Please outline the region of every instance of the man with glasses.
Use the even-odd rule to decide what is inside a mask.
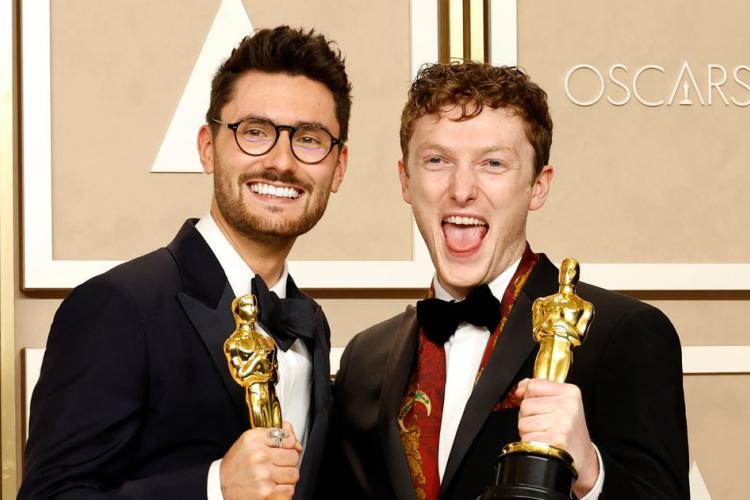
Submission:
[[[340,52],[320,34],[280,26],[245,38],[215,73],[206,121],[198,133],[198,149],[205,172],[214,176],[214,192],[210,211],[199,220],[188,220],[168,246],[116,268],[76,288],[62,304],[53,321],[39,383],[34,391],[23,483],[18,498],[226,498],[311,498],[315,484],[329,418],[329,329],[321,307],[297,289],[284,263],[297,237],[311,229],[324,213],[330,193],[339,190],[348,161],[347,136],[352,93]],[[276,388],[285,422],[282,429],[250,429],[243,389],[231,380],[222,345],[234,328],[230,305],[234,297],[253,292],[258,298],[261,328],[274,337],[278,348],[279,379]]]

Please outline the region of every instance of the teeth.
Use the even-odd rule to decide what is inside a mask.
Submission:
[[[472,217],[453,216],[449,216],[442,221],[448,223],[459,225],[469,225],[484,226],[488,224],[485,221]]]
[[[300,194],[296,189],[287,187],[280,187],[262,183],[255,183],[250,186],[251,190],[256,193],[267,196],[280,197],[294,199],[298,198]]]

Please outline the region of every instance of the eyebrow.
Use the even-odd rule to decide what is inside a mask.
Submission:
[[[454,152],[453,149],[434,143],[429,143],[417,149],[420,153],[432,149],[437,151],[446,153],[451,154]],[[509,147],[490,146],[480,149],[479,152],[482,155],[495,152],[506,152],[514,154],[513,150]]]
[[[440,152],[451,153],[454,151],[450,148],[447,148],[441,145],[434,143],[428,143],[416,149],[420,154],[427,150],[434,149]]]
[[[277,125],[288,125],[292,126],[296,128],[307,126],[315,127],[324,129],[330,132],[329,128],[320,122],[314,121],[297,121],[290,124],[279,124],[275,122],[269,118],[261,115],[255,115],[251,114],[241,118],[242,119],[236,120],[239,122],[251,119],[254,119],[266,121],[273,123]]]

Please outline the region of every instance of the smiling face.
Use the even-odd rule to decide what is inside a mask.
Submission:
[[[336,146],[321,164],[308,165],[296,159],[290,149],[288,130],[282,130],[275,146],[266,155],[250,156],[242,152],[236,143],[233,131],[222,124],[213,134],[211,127],[204,125],[199,132],[198,145],[205,172],[214,175],[214,198],[211,211],[218,224],[239,236],[259,243],[290,244],[295,238],[311,229],[324,213],[330,193],[337,191],[342,181],[348,158],[347,146]],[[337,138],[340,132],[332,93],[325,85],[303,76],[249,71],[236,81],[232,97],[222,109],[220,119],[226,123],[233,123],[251,117],[268,120],[277,125],[299,126],[305,124],[312,124],[323,127]]]
[[[418,227],[427,245],[441,284],[456,298],[462,298],[475,286],[492,281],[522,255],[526,240],[526,223],[528,212],[540,208],[545,202],[553,172],[551,166],[545,166],[537,177],[534,173],[534,149],[526,136],[524,122],[514,111],[507,108],[492,109],[486,106],[475,118],[456,122],[462,111],[454,106],[439,114],[424,115],[414,122],[412,135],[408,143],[408,159],[398,162],[404,200],[411,205]]]

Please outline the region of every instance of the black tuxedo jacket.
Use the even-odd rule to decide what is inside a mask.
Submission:
[[[39,381],[34,391],[31,406],[30,435],[25,454],[24,477],[18,498],[103,499],[206,499],[207,471],[212,461],[222,457],[239,435],[250,427],[243,389],[230,378],[222,344],[235,327],[230,308],[234,295],[219,263],[192,222],[188,220],[168,246],[112,269],[74,289],[60,307],[52,324]],[[314,323],[314,342],[309,346],[313,363],[313,382],[309,434],[294,498],[311,498],[320,464],[330,413],[329,330],[323,311],[318,306]],[[301,294],[290,277],[287,289],[290,298]]]
[[[574,361],[567,381],[581,388],[588,429],[604,460],[605,478],[602,498],[630,500],[651,499],[677,500],[689,498],[688,473],[688,450],[679,339],[673,327],[661,311],[631,298],[581,283],[577,293],[595,305],[595,317],[583,345],[574,350]],[[334,429],[331,457],[338,460],[340,494],[347,498],[416,499],[395,418],[416,356],[418,329],[415,308],[409,307],[405,312],[358,334],[346,347],[336,379]],[[467,402],[441,483],[441,499],[475,499],[485,487],[494,483],[494,461],[505,444],[519,440],[517,428],[518,408],[496,410],[496,406],[520,379],[531,376],[538,347],[532,338],[531,307],[535,299],[558,291],[558,270],[543,255],[517,300],[486,368]]]

